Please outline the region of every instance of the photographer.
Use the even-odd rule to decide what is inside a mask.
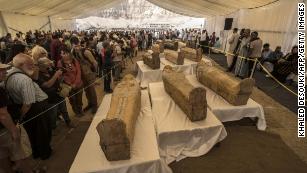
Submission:
[[[72,56],[69,49],[63,47],[61,51],[61,55],[62,59],[58,62],[57,67],[60,68],[64,68],[67,70],[66,71],[63,75],[63,79],[65,83],[71,87],[71,90],[69,94],[70,96],[69,100],[73,110],[77,117],[80,117],[84,115],[84,113],[82,109],[82,97],[83,91],[82,86],[83,88],[83,82],[81,78],[81,69],[79,61]]]
[[[43,90],[48,96],[48,102],[51,106],[55,106],[52,110],[53,110],[53,114],[51,118],[52,122],[51,123],[52,128],[55,129],[56,127],[56,120],[59,114],[62,114],[62,116],[65,122],[68,127],[73,128],[74,126],[71,122],[70,118],[68,114],[66,105],[65,98],[59,95],[60,83],[60,78],[65,71],[65,69],[59,69],[57,70],[54,66],[52,61],[45,57],[38,60],[39,72],[39,74],[38,83]],[[57,106],[54,105],[58,104]]]

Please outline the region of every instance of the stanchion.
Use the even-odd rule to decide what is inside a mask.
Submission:
[[[209,52],[208,56],[211,60],[211,56],[210,58],[211,54],[211,48],[209,46]]]
[[[251,73],[250,77],[248,78],[252,78],[254,74],[257,62],[258,62],[257,57],[254,61],[253,67]]]

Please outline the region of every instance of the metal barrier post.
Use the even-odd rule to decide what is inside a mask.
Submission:
[[[211,60],[210,54],[211,56],[211,47],[208,46],[209,52],[208,56]]]
[[[249,78],[252,78],[254,74],[257,62],[258,62],[256,57],[254,60],[254,62],[251,74]]]

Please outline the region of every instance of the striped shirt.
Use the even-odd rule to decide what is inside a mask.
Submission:
[[[10,96],[16,104],[27,104],[27,105],[46,100],[48,97],[46,93],[44,93],[37,83],[34,82],[31,78],[26,75],[21,73],[16,73],[18,74],[15,74],[9,78],[6,84],[6,88]],[[8,76],[13,73],[18,72],[23,72],[17,68],[13,67],[12,69],[8,71]]]

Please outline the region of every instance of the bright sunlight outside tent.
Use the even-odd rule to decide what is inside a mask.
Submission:
[[[161,28],[168,29],[175,28],[202,28],[204,25],[204,18],[198,18],[180,15],[164,9],[153,4],[145,0],[125,0],[119,4],[114,7],[108,9],[102,10],[92,14],[93,16],[76,20],[78,30],[100,29],[121,28],[154,28],[152,29]]]

